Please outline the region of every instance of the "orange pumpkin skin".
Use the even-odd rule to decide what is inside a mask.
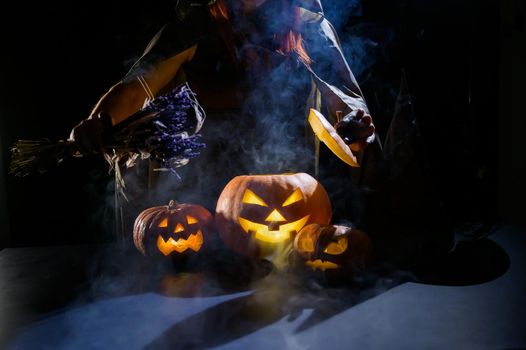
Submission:
[[[179,204],[174,201],[170,201],[169,205],[148,208],[139,214],[134,223],[133,236],[135,246],[144,256],[154,256],[156,255],[167,256],[185,255],[191,252],[197,252],[201,251],[204,245],[209,241],[213,225],[213,217],[211,213],[203,207],[192,204]]]
[[[318,181],[306,173],[267,175],[237,176],[227,184],[218,199],[215,218],[216,228],[224,242],[232,249],[237,252],[252,257],[263,257],[272,255],[279,248],[292,243],[295,234],[304,226],[312,223],[329,224],[332,213],[331,203],[326,191]]]

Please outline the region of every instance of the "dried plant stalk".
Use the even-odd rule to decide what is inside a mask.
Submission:
[[[138,158],[144,159],[149,158],[161,163],[160,171],[170,171],[175,172],[175,168],[187,164],[190,159],[199,155],[199,150],[205,146],[199,142],[200,135],[198,133],[204,121],[205,115],[203,110],[197,102],[195,95],[187,85],[183,84],[167,94],[154,99],[142,109],[122,122],[112,127],[110,135],[104,143],[105,157],[112,169],[116,170],[120,162],[125,162],[127,167],[133,167]],[[81,155],[75,142],[70,140],[61,140],[55,141],[45,138],[31,140],[18,140],[11,150],[12,158],[10,168],[10,174],[20,177],[44,172],[52,166],[59,164],[67,157],[77,157]]]

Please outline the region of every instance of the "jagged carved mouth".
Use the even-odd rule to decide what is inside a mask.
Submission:
[[[160,252],[166,256],[175,251],[181,253],[189,249],[195,251],[199,251],[203,243],[203,235],[200,229],[195,234],[191,234],[187,239],[180,238],[176,241],[171,237],[166,241],[159,234],[157,241],[157,246]]]
[[[317,259],[313,261],[309,260],[305,262],[305,265],[310,267],[314,270],[319,269],[322,271],[324,271],[328,269],[336,269],[340,267],[338,264],[333,263],[329,261],[324,261],[320,259]]]
[[[238,219],[240,225],[246,233],[252,232],[257,240],[258,240],[270,243],[279,243],[285,241],[289,239],[292,233],[300,231],[305,225],[308,222],[310,215],[308,215],[296,221],[280,225],[277,230],[270,230],[268,226],[263,224],[259,224],[240,217]]]

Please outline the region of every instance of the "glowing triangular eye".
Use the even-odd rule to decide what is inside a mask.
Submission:
[[[185,230],[183,226],[182,225],[178,223],[174,231],[176,233],[177,233],[181,232]]]
[[[253,192],[252,191],[247,189],[244,194],[242,201],[243,203],[252,204],[263,206],[267,207],[268,205],[259,197]]]
[[[164,218],[158,225],[159,228],[166,228],[168,225],[168,219],[166,218]]]
[[[303,195],[300,189],[298,187],[284,202],[282,205],[284,207],[290,205],[299,201],[303,199]]]
[[[193,224],[198,223],[198,220],[195,218],[189,215],[186,216],[187,220],[188,225],[189,224]]]
[[[347,250],[348,245],[348,241],[347,238],[340,238],[336,243],[334,242],[329,243],[324,251],[325,253],[333,255],[339,255],[343,253]]]

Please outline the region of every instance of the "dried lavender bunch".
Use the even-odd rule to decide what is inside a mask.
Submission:
[[[206,145],[199,142],[200,135],[198,133],[203,123],[205,115],[188,85],[183,84],[168,93],[153,100],[142,109],[125,120],[112,128],[109,136],[104,139],[105,159],[117,170],[118,162],[125,161],[127,167],[133,166],[137,158],[145,159],[149,158],[159,163],[161,167],[157,170],[175,172],[175,168],[187,164],[191,158],[197,157],[201,148]],[[53,141],[48,139],[38,139],[34,140],[19,140],[11,150],[12,158],[10,169],[10,173],[20,177],[43,172],[51,166],[58,164],[68,157],[81,156],[74,141],[66,140]]]

